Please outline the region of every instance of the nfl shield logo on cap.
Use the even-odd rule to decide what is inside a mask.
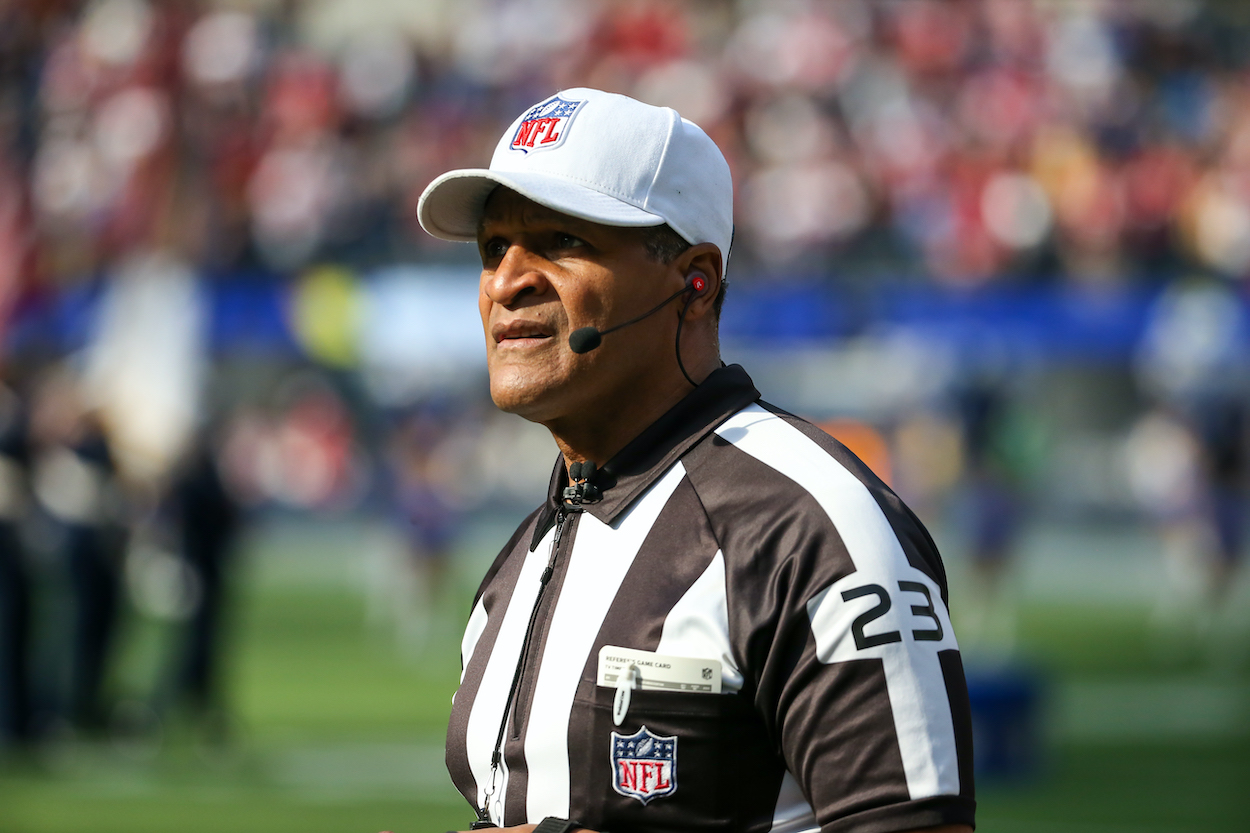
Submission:
[[[635,798],[645,805],[651,800],[672,794],[677,788],[676,758],[677,738],[673,736],[661,737],[649,731],[644,724],[639,731],[629,736],[612,732],[612,764],[614,776],[614,788],[619,794]]]
[[[557,94],[531,108],[522,118],[511,140],[510,149],[524,153],[536,150],[547,150],[556,148],[562,144],[576,114],[586,102],[585,100],[568,100]]]

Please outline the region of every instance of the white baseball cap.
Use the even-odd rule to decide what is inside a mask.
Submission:
[[[722,152],[705,132],[670,108],[655,107],[621,95],[585,88],[563,90],[528,109],[505,131],[494,152],[489,169],[461,169],[443,174],[428,185],[418,203],[418,218],[423,228],[434,237],[456,241],[474,241],[487,197],[501,184],[540,204],[569,215],[609,226],[648,227],[666,223],[691,244],[711,242],[727,261],[733,230],[731,173]]]

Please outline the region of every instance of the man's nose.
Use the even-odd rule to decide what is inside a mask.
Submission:
[[[483,274],[483,289],[492,302],[505,306],[510,306],[530,294],[541,294],[549,285],[538,258],[521,244],[515,243],[510,246],[494,270]]]

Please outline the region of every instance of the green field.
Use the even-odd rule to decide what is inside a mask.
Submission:
[[[167,721],[159,740],[103,741],[61,740],[33,758],[6,759],[0,772],[0,833],[109,833],[261,831],[418,833],[466,828],[472,814],[447,781],[442,764],[442,732],[459,670],[454,623],[446,621],[419,653],[401,652],[369,626],[357,571],[327,569],[328,559],[291,557],[274,569],[254,565],[240,576],[230,671],[232,717],[226,743],[210,743],[177,720]],[[1057,606],[1038,603],[1023,607],[1021,630],[1024,653],[1047,674],[1048,743],[1039,772],[1028,778],[980,784],[980,830],[1010,833],[1129,833],[1188,833],[1194,831],[1245,833],[1250,827],[1245,788],[1250,771],[1250,681],[1245,668],[1211,673],[1196,662],[1160,666],[1149,649],[1145,612],[1140,606]],[[166,635],[162,625],[136,617],[128,628],[127,650],[115,687],[121,696],[143,690]],[[439,607],[454,612],[466,607],[473,558]]]

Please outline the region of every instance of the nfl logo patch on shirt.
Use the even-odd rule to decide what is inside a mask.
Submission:
[[[678,740],[675,736],[661,737],[649,731],[644,724],[639,731],[629,736],[612,732],[612,765],[614,776],[614,788],[619,794],[637,799],[645,805],[652,800],[672,794],[676,789],[676,749]]]
[[[526,153],[535,150],[547,150],[556,148],[563,144],[574,117],[586,102],[585,100],[567,100],[557,94],[533,107],[524,115],[510,144],[510,149]]]

